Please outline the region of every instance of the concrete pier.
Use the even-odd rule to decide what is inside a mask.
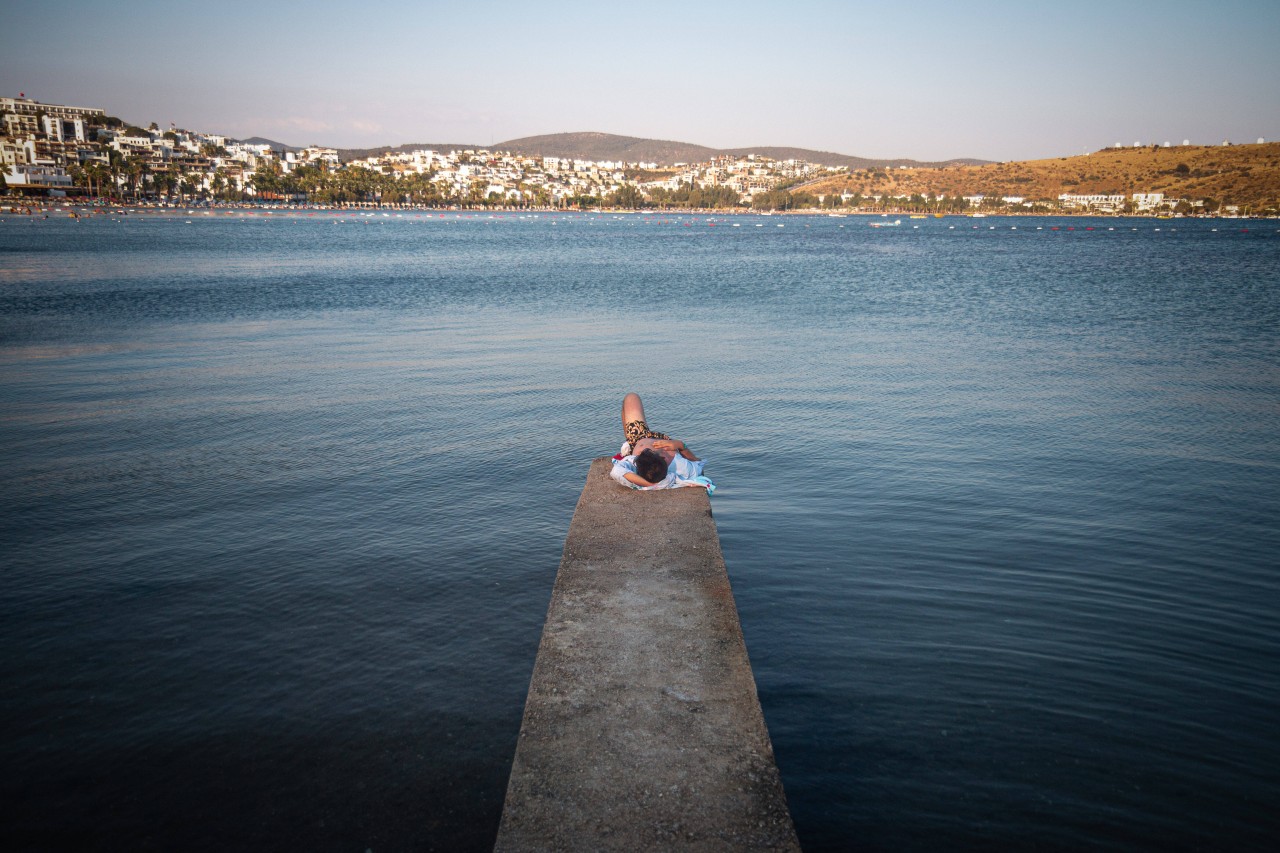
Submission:
[[[760,708],[707,494],[694,487],[647,494],[625,489],[608,478],[610,459],[593,461],[568,533],[534,669],[495,851],[800,850]]]

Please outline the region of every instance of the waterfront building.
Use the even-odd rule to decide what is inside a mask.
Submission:
[[[1164,193],[1133,193],[1131,199],[1135,209],[1140,212],[1144,212],[1156,209],[1162,205],[1164,201]]]
[[[73,180],[63,169],[48,163],[31,163],[10,166],[5,175],[5,180],[10,187],[19,188],[38,188],[65,190],[73,187]]]
[[[1090,195],[1064,194],[1058,196],[1061,207],[1068,210],[1096,210],[1102,212],[1115,212],[1123,208],[1126,200],[1123,195],[1104,195],[1100,194]]]

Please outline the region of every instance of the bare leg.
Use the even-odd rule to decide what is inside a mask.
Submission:
[[[627,394],[624,398],[622,405],[622,410],[621,414],[623,426],[634,421],[646,421],[642,402],[638,394],[633,392]]]

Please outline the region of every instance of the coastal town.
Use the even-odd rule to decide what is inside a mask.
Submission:
[[[477,149],[392,151],[342,162],[336,149],[316,146],[295,149],[234,140],[225,136],[151,124],[143,129],[106,115],[105,109],[41,103],[28,98],[0,98],[0,153],[7,192],[38,196],[75,196],[182,202],[196,200],[386,206],[400,205],[518,207],[639,206],[647,201],[688,203],[692,193],[695,207],[734,206],[782,185],[838,170],[795,160],[780,162],[754,156],[661,168],[656,163],[592,161]]]
[[[1217,199],[1176,197],[1162,192],[1061,192],[1048,197],[922,189],[909,181],[923,172],[908,166],[855,169],[794,159],[778,160],[755,154],[716,157],[701,163],[598,161],[472,148],[443,150],[403,147],[343,159],[338,149],[316,146],[297,148],[150,123],[146,128],[129,124],[99,108],[44,103],[21,96],[0,98],[0,193],[28,201],[63,198],[158,205],[227,204],[394,208],[585,209],[657,209],[884,212],[951,214],[994,213],[1063,213],[1152,215],[1237,214],[1241,208]]]

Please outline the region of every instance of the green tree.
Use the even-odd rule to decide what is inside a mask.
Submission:
[[[111,184],[111,191],[110,195],[114,197],[120,189],[120,182],[125,160],[124,154],[114,149],[107,149],[108,161],[108,167]]]
[[[84,170],[91,193],[96,196],[101,196],[103,182],[107,180],[112,176],[108,165],[98,161],[90,161],[84,168]]]
[[[123,170],[127,181],[127,185],[135,199],[140,195],[146,177],[150,172],[150,165],[142,155],[134,154],[127,157],[123,165]]]
[[[180,190],[195,198],[204,194],[206,187],[206,173],[198,168],[192,167],[182,175],[180,186]]]
[[[280,193],[282,189],[282,169],[279,162],[273,159],[264,158],[259,160],[258,164],[249,181],[256,193]]]
[[[171,199],[173,194],[179,183],[177,178],[170,170],[166,170],[153,176],[153,183],[158,194],[163,194],[166,198]]]
[[[620,188],[608,197],[607,202],[610,206],[629,209],[638,209],[644,206],[645,202],[644,196],[634,184],[624,183]]]
[[[764,210],[786,210],[793,206],[790,194],[782,189],[775,188],[764,192],[756,194],[752,200],[751,206],[755,209]]]
[[[67,173],[72,179],[73,185],[88,188],[88,176],[80,164],[72,164],[67,169]]]

